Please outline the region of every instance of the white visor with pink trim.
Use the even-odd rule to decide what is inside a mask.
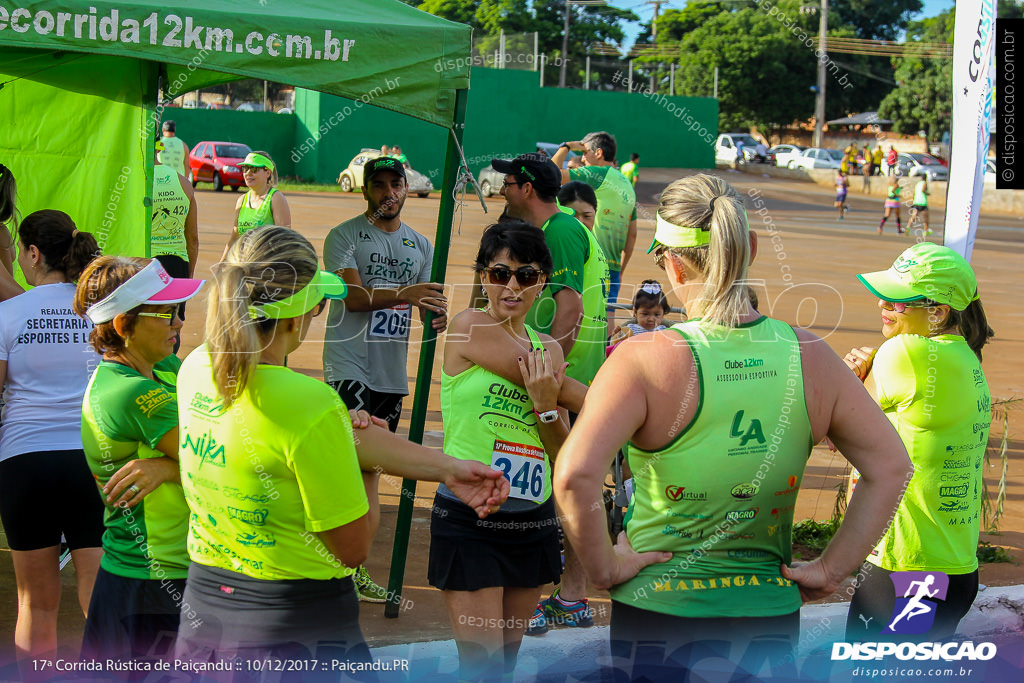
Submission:
[[[183,302],[195,296],[206,281],[204,280],[181,278],[172,278],[157,259],[153,259],[148,265],[114,290],[112,293],[86,310],[86,316],[95,324],[108,322],[121,313],[125,313],[142,304],[162,305]]]

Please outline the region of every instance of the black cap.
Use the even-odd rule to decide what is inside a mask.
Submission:
[[[374,174],[386,170],[396,173],[404,179],[407,178],[403,164],[397,158],[389,156],[379,156],[367,162],[364,167],[364,184],[368,183]]]
[[[529,153],[521,155],[510,161],[506,159],[493,159],[491,165],[496,171],[507,174],[514,175],[522,182],[530,182],[537,191],[546,195],[556,195],[561,187],[561,174],[558,168],[550,158],[545,155],[536,153]]]
[[[168,120],[163,122],[162,129],[171,132],[175,132],[175,122],[172,120]]]

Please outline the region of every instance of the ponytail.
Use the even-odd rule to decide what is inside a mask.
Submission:
[[[5,224],[12,221],[16,223],[16,182],[13,174],[8,167],[0,163],[0,224]],[[4,248],[4,245],[0,245],[0,248]]]
[[[41,210],[32,213],[23,220],[18,229],[19,237],[23,245],[37,247],[48,270],[61,272],[72,282],[77,281],[88,264],[101,253],[96,241],[92,234],[78,230],[72,220],[66,213],[56,210]]]
[[[974,300],[962,311],[956,311],[951,309],[947,321],[947,329],[954,329],[962,336],[981,362],[982,358],[982,348],[995,333],[988,324],[986,315],[980,300]]]
[[[214,381],[226,409],[241,395],[255,371],[260,359],[260,353],[272,336],[279,321],[271,319],[254,320],[249,313],[250,305],[282,300],[296,293],[308,284],[319,268],[316,253],[309,241],[293,230],[279,226],[266,226],[244,233],[230,248],[223,262],[215,266],[215,287],[209,296],[205,335],[212,362]]]
[[[659,212],[663,219],[675,225],[698,228],[712,232],[707,246],[675,248],[668,250],[692,265],[704,277],[704,289],[694,311],[688,311],[689,317],[700,317],[702,323],[735,327],[750,305],[746,283],[750,257],[750,239],[746,216],[741,199],[735,189],[719,178],[704,173],[676,181],[667,187],[661,197]]]

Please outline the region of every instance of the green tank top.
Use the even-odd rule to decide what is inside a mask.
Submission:
[[[570,364],[565,375],[590,386],[606,356],[607,320],[607,297],[610,274],[607,259],[594,234],[590,230],[585,230],[590,246],[589,255],[584,264],[582,300],[583,316],[577,338],[565,360]]]
[[[261,226],[273,224],[272,205],[273,196],[277,193],[276,188],[271,188],[258,208],[252,209],[250,203],[253,197],[253,193],[250,189],[243,198],[242,205],[239,211],[238,222],[238,231],[239,235]]]
[[[164,145],[164,149],[158,153],[158,158],[161,164],[165,165],[180,173],[184,171],[186,166],[185,159],[185,143],[179,138],[175,136],[169,137],[161,137],[160,140]]]
[[[799,341],[791,327],[782,322],[764,317],[735,328],[684,323],[672,327],[688,344],[696,364],[695,386],[678,388],[678,400],[685,401],[688,392],[700,391],[696,415],[663,450],[644,451],[631,444],[628,457],[636,491],[627,512],[626,531],[635,551],[672,551],[672,561],[647,567],[632,579],[612,589],[613,600],[660,613],[689,617],[745,617],[785,615],[801,608],[798,586],[780,575],[780,563],[790,564],[794,508],[806,461],[813,446],[804,393]]]
[[[898,185],[894,186],[888,186],[887,198],[891,200],[899,199],[899,196],[902,188]]]
[[[157,164],[154,168],[153,204],[151,232],[151,256],[170,255],[177,256],[188,263],[187,246],[184,233],[184,228],[190,205],[189,200],[181,185],[178,174],[171,166]]]
[[[927,206],[927,194],[925,190],[926,185],[925,181],[920,181],[915,185],[914,198],[914,204],[918,206]]]
[[[509,497],[541,503],[551,496],[551,465],[538,431],[538,419],[528,393],[524,388],[478,366],[474,366],[453,376],[442,367],[441,390],[441,405],[444,433],[444,453],[459,459],[477,461],[503,471],[511,486]],[[525,326],[534,350],[544,348],[533,328]]]

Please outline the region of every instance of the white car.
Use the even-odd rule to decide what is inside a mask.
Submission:
[[[791,169],[802,168],[806,170],[815,169],[839,169],[843,156],[843,152],[837,149],[819,148],[814,147],[803,150],[800,155],[792,159],[788,162],[787,167]]]
[[[759,141],[749,134],[739,133],[726,133],[718,136],[715,149],[715,162],[731,165],[735,164],[737,155],[737,149],[738,143],[742,141],[743,145],[744,162],[748,162],[752,161]]]
[[[781,167],[789,167],[789,162],[802,154],[803,148],[795,145],[785,144],[774,146],[769,150],[770,154],[774,154],[776,162],[776,166]]]
[[[344,192],[350,192],[362,189],[364,165],[370,160],[381,156],[380,149],[364,148],[350,163],[347,168],[340,173],[337,181]],[[405,170],[408,186],[408,194],[415,194],[419,197],[426,198],[433,189],[432,183],[428,177],[407,166]]]

